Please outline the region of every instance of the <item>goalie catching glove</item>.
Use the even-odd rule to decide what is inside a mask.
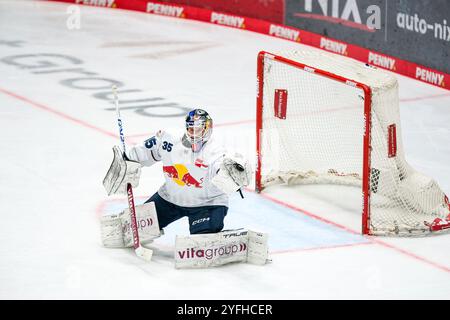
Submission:
[[[137,162],[129,160],[124,153],[123,154],[118,146],[114,146],[113,149],[114,157],[110,167],[103,181],[103,184],[108,195],[119,194],[127,195],[127,184],[130,184],[134,188],[138,186],[141,172],[142,165]]]
[[[212,179],[212,183],[226,194],[230,194],[237,191],[242,187],[249,186],[252,175],[252,169],[248,161],[239,153],[235,153],[234,155],[226,155],[223,160],[218,171],[216,176]]]

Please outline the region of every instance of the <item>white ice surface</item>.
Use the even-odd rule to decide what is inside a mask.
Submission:
[[[61,81],[86,76],[72,72],[36,73],[45,69],[20,68],[4,61],[6,57],[34,54],[63,54],[83,61],[75,66],[67,64],[45,70],[77,68],[125,83],[123,89],[141,89],[140,98],[161,97],[151,103],[176,103],[187,108],[203,107],[210,112],[216,123],[215,136],[253,158],[254,140],[256,56],[259,50],[274,51],[299,48],[298,44],[250,32],[202,23],[127,11],[81,6],[81,30],[67,29],[67,4],[21,1],[0,1],[0,151],[0,299],[297,299],[335,298],[415,299],[450,299],[450,235],[408,239],[364,237],[360,236],[360,197],[344,189],[338,198],[333,189],[324,186],[282,187],[269,188],[264,194],[301,209],[291,209],[248,191],[245,200],[233,195],[229,213],[225,221],[226,228],[247,227],[269,232],[273,262],[265,267],[237,264],[206,270],[175,270],[172,250],[174,235],[187,232],[186,220],[182,220],[168,227],[164,237],[156,241],[153,262],[147,263],[138,259],[131,249],[104,249],[100,242],[98,216],[106,212],[116,211],[127,205],[122,197],[107,197],[101,183],[112,156],[111,146],[118,143],[114,111],[104,110],[114,105],[92,96],[109,89],[83,90],[66,87]],[[402,127],[407,160],[417,169],[435,178],[446,193],[450,195],[450,92],[399,75]],[[123,110],[124,129],[130,143],[139,142],[156,129],[183,127],[183,117],[145,117],[131,110]],[[163,181],[160,165],[143,171],[140,187],[135,190],[138,203],[154,193]],[[151,110],[158,114],[181,111],[162,107]],[[21,64],[47,60],[42,57],[17,60]]]

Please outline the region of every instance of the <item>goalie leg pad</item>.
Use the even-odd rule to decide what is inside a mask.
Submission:
[[[120,214],[115,214],[109,215],[102,216],[100,220],[101,234],[101,238],[103,246],[107,247],[116,248],[120,248],[125,247],[123,237],[121,221]]]
[[[247,262],[251,264],[262,265],[266,264],[269,260],[268,255],[268,233],[257,232],[249,230],[248,233],[248,243]]]
[[[175,246],[175,268],[204,268],[218,266],[235,262],[247,262],[255,264],[264,264],[267,262],[268,250],[267,242],[268,238],[267,234],[240,229],[236,230],[229,230],[212,234],[205,234],[185,236],[177,236]]]
[[[118,214],[110,215],[106,215],[101,218],[101,232],[102,244],[106,247],[120,248],[133,246],[133,238],[131,226],[131,218],[129,209],[126,209]],[[150,242],[161,235],[156,212],[155,206],[153,202],[149,202],[142,205],[136,206],[136,217],[138,228],[139,237],[142,244]]]

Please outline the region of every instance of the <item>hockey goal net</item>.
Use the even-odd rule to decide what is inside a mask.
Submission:
[[[405,161],[401,137],[397,79],[392,75],[352,59],[324,52],[308,51],[295,51],[277,55],[261,51],[258,56],[257,139],[256,191],[260,192],[269,185],[278,183],[293,184],[324,184],[358,186],[362,193],[362,233],[374,235],[421,235],[450,229],[450,209],[449,200],[434,180],[416,171]]]

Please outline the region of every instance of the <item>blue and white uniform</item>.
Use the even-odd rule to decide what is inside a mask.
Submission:
[[[203,146],[199,152],[193,152],[189,144],[180,136],[176,136],[164,131],[159,131],[156,135],[144,141],[143,145],[138,145],[131,148],[127,155],[129,159],[140,163],[144,166],[150,166],[157,162],[162,160],[165,182],[159,189],[148,201],[154,201],[156,206],[160,228],[164,228],[168,224],[185,216],[189,217],[191,233],[209,233],[221,231],[223,227],[223,221],[228,209],[228,195],[221,191],[210,181],[216,175],[226,151],[221,147],[216,145],[213,138],[209,139]]]

